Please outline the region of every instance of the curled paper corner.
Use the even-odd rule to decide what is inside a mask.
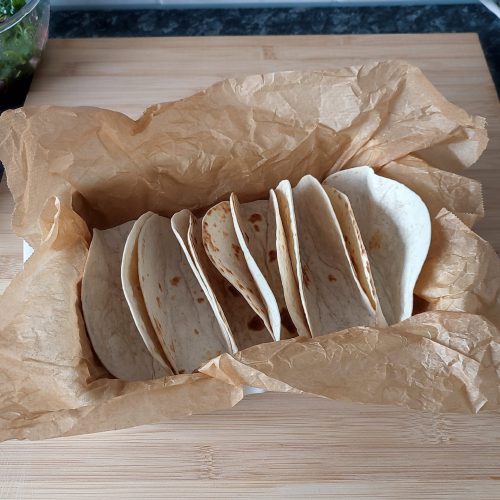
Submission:
[[[260,348],[277,346],[278,351],[285,341],[278,342],[272,342],[251,347],[232,355],[225,353],[211,360],[205,365],[199,369],[199,372],[228,384],[238,387],[249,387],[253,390],[265,392],[289,392],[298,394],[303,392],[281,381],[269,376],[261,370],[253,370],[240,361],[246,354],[260,352]],[[258,350],[254,351],[255,347]]]

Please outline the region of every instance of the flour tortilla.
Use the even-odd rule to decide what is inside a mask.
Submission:
[[[277,239],[276,232],[276,218],[273,205],[269,200],[259,200],[252,202],[240,204],[234,192],[230,197],[231,213],[238,241],[242,249],[245,260],[265,304],[274,339],[276,340],[292,338],[296,335],[296,329],[287,310],[278,266],[276,244]]]
[[[292,236],[291,244],[295,246],[294,250],[296,275],[304,311],[312,336],[320,336],[354,326],[373,326],[377,324],[376,314],[354,271],[337,219],[330,200],[319,182],[313,176],[304,176],[291,193],[287,186],[280,183],[276,192],[283,192],[288,208],[288,212],[296,217],[288,217],[283,223],[291,226],[288,231]]]
[[[222,333],[205,294],[190,266],[182,250],[172,229],[170,219],[153,214],[145,223],[139,235],[138,244],[139,252],[138,256],[140,285],[149,316],[164,351],[171,365],[176,373],[191,373],[211,359],[223,353],[232,351]]]
[[[418,195],[399,182],[379,176],[369,167],[363,166],[340,171],[329,176],[323,183],[334,187],[345,194],[349,199],[363,239],[369,258],[374,281],[384,316],[389,324],[394,324],[411,316],[413,307],[413,290],[429,248],[431,236],[431,222],[426,206]]]
[[[325,185],[323,187],[326,193],[329,198],[338,221],[350,259],[353,265],[353,269],[361,285],[377,315],[377,324],[380,326],[388,326],[383,314],[374,283],[368,256],[351,206],[348,197],[331,186]]]
[[[273,336],[273,330],[270,324],[265,303],[261,296],[259,289],[252,275],[244,257],[243,250],[239,243],[233,221],[229,202],[223,201],[208,210],[202,220],[202,237],[206,253],[215,267],[228,282],[239,291],[264,324],[269,333]],[[249,238],[248,234],[243,236]]]
[[[104,366],[113,376],[127,381],[146,380],[163,377],[169,373],[150,354],[136,326],[131,314],[122,289],[120,271],[122,254],[127,237],[133,225],[133,221],[102,231],[95,229],[84,271],[82,283],[82,309],[88,333],[95,351]]]
[[[238,349],[223,311],[212,289],[210,284],[202,270],[198,266],[195,256],[191,250],[190,237],[191,229],[195,223],[196,219],[194,215],[187,208],[174,214],[171,220],[172,228],[183,251],[185,256],[189,263],[212,308],[222,333],[225,337],[228,344],[231,348],[231,352],[235,353]]]
[[[246,300],[236,288],[220,274],[210,260],[203,245],[202,224],[200,220],[194,218],[190,225],[188,239],[190,251],[203,279],[207,282],[208,288],[223,311],[228,325],[238,349],[242,350],[252,346],[272,341],[273,339],[260,317],[255,313]]]
[[[137,328],[148,350],[156,361],[170,374],[173,374],[172,369],[164,352],[151,322],[149,318],[139,282],[138,265],[138,238],[141,230],[146,221],[155,214],[151,212],[147,212],[137,219],[132,228],[127,238],[123,252],[121,264],[121,279],[124,295]]]
[[[278,266],[282,283],[285,302],[292,321],[296,328],[299,336],[311,337],[311,333],[306,318],[300,295],[297,278],[294,269],[294,264],[296,256],[294,251],[295,247],[293,236],[290,232],[295,225],[291,223],[291,217],[295,217],[290,213],[286,195],[287,190],[291,191],[291,187],[289,181],[282,181],[279,186],[280,189],[270,191],[270,198],[275,216],[276,228],[276,245]]]

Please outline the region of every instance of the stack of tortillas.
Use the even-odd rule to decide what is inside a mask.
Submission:
[[[128,380],[142,380],[175,374],[190,373],[223,352],[232,353],[260,343],[289,339],[297,335],[313,337],[355,326],[382,326],[396,323],[412,315],[413,289],[427,254],[432,233],[428,210],[418,195],[396,181],[379,176],[369,167],[357,167],[334,173],[322,183],[307,175],[293,188],[286,179],[270,192],[269,199],[240,204],[236,195],[210,208],[200,220],[187,210],[176,213],[171,219],[148,212],[135,221],[103,231],[95,230],[83,278],[82,295],[83,312],[88,332],[97,356],[113,376]]]

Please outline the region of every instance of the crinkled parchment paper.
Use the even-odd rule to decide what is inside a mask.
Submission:
[[[222,81],[189,98],[150,107],[137,122],[118,112],[86,107],[70,108],[47,106],[5,112],[0,119],[0,154],[16,204],[13,219],[14,230],[34,247],[36,251],[0,299],[0,438],[40,438],[107,430],[160,421],[168,417],[231,407],[243,397],[243,384],[278,391],[306,392],[337,399],[447,412],[475,412],[499,407],[499,261],[493,250],[469,228],[483,213],[480,185],[457,174],[474,163],[488,143],[483,119],[469,115],[442,97],[418,69],[402,62],[389,61],[330,71],[275,73]],[[212,360],[198,373],[145,382],[125,382],[111,378],[93,355],[82,319],[79,292],[92,227],[107,228],[135,218],[149,210],[168,216],[184,207],[199,211],[236,192],[242,202],[257,199],[286,177],[294,184],[307,172],[322,180],[329,172],[362,164],[372,165],[381,174],[404,183],[423,197],[434,220],[431,249],[416,290],[428,311],[387,329],[355,328],[312,339],[300,338],[257,346]]]

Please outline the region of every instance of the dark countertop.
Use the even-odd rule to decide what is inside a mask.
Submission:
[[[64,38],[85,37],[140,36],[188,36],[233,35],[334,34],[478,32],[498,92],[500,88],[500,21],[481,4],[460,5],[401,6],[361,7],[223,9],[147,10],[98,10],[92,11],[58,10],[52,12],[50,36]]]

